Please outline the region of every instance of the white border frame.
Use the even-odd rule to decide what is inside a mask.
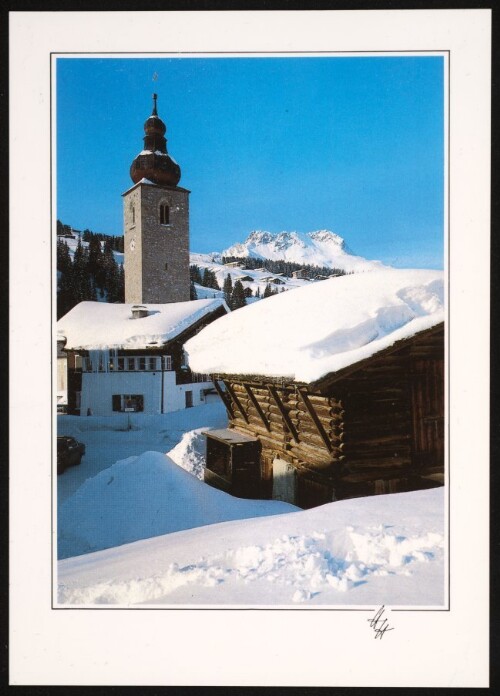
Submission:
[[[362,686],[488,686],[488,470],[489,250],[490,46],[491,12],[487,10],[410,11],[190,12],[10,13],[11,117],[11,207],[11,291],[14,303],[11,319],[11,656],[11,684],[219,685]],[[365,627],[365,615],[354,612],[222,611],[62,611],[50,609],[51,570],[46,546],[50,537],[50,413],[46,399],[51,390],[50,372],[26,372],[24,356],[27,348],[49,361],[51,293],[47,275],[51,256],[50,221],[50,52],[143,51],[146,39],[148,50],[220,52],[225,45],[228,50],[268,52],[282,51],[451,51],[450,208],[451,240],[449,269],[452,289],[450,327],[450,414],[452,471],[451,490],[451,610],[447,612],[406,612],[394,615],[395,631],[380,642]],[[467,373],[473,358],[480,367],[472,380]],[[27,190],[30,195],[30,207],[23,204]]]

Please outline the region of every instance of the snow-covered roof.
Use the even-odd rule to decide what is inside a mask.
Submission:
[[[444,321],[444,275],[442,271],[385,269],[333,278],[277,295],[237,310],[211,324],[185,344],[191,368],[204,373],[246,374],[285,377],[304,382],[313,382],[330,373],[336,372],[391,346],[397,341],[411,337]]]
[[[201,318],[222,306],[228,309],[222,299],[204,299],[177,303],[140,305],[148,310],[148,316],[140,318],[132,318],[132,308],[138,305],[128,304],[114,304],[99,302],[81,302],[57,322],[57,334],[66,338],[65,349],[80,349],[95,350],[111,348],[132,349],[143,349],[150,348],[152,344],[159,346],[175,338]]]

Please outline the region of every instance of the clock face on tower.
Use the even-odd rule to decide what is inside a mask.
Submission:
[[[136,246],[136,242],[135,239],[132,239],[129,245],[130,250],[133,251],[134,251]]]

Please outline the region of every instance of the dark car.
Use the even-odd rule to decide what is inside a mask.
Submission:
[[[57,436],[57,473],[60,474],[64,472],[66,468],[75,465],[79,465],[82,457],[85,453],[85,445],[72,437],[66,436]]]

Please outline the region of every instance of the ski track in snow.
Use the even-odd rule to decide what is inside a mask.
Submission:
[[[283,535],[267,545],[244,546],[227,550],[224,554],[201,558],[194,563],[180,567],[177,563],[170,564],[166,569],[148,577],[102,583],[79,588],[66,587],[63,583],[59,587],[59,602],[74,604],[128,604],[147,603],[166,597],[182,586],[193,585],[211,587],[227,582],[246,583],[265,580],[288,589],[290,603],[303,603],[328,588],[345,592],[358,585],[368,581],[369,576],[410,575],[413,564],[429,562],[442,552],[444,541],[442,534],[431,532],[407,537],[396,532],[390,524],[369,528],[346,527],[344,539],[339,541],[338,534],[315,532],[304,535]]]

